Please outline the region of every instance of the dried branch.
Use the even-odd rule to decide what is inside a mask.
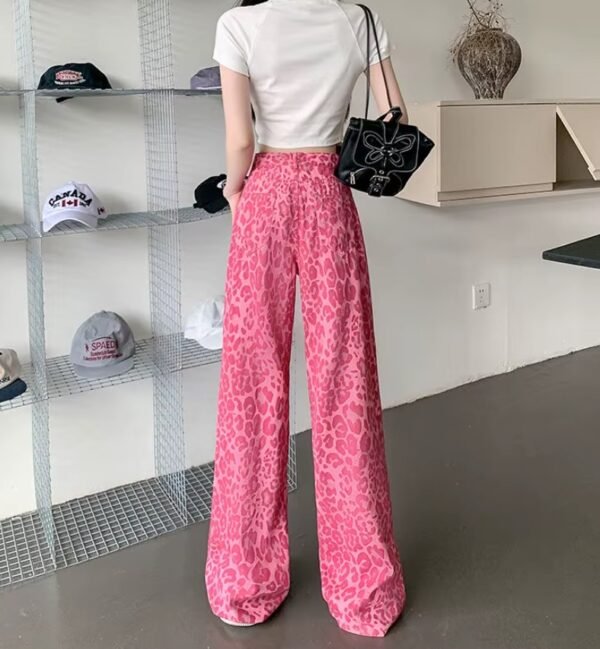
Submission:
[[[488,3],[485,9],[478,9],[478,0],[467,0],[468,5],[470,10],[469,15],[465,17],[465,24],[449,48],[450,57],[455,62],[459,51],[464,41],[479,32],[494,29],[498,29],[506,31],[507,21],[503,14],[503,5],[501,0],[481,0]]]
[[[488,27],[482,22],[481,21],[473,3],[472,0],[467,0],[468,3],[471,10],[472,14],[476,20],[484,29]]]

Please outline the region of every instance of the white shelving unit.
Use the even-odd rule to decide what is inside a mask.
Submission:
[[[75,91],[35,91],[34,45],[30,0],[13,0],[20,90],[0,90],[0,96],[19,97],[24,222],[0,226],[0,245],[24,240],[26,251],[30,361],[24,371],[29,390],[19,398],[0,404],[0,412],[22,407],[31,407],[36,511],[0,521],[0,588],[112,552],[209,517],[213,473],[211,464],[186,468],[182,388],[184,369],[220,362],[220,353],[206,350],[182,337],[180,225],[219,216],[179,205],[174,96],[198,97],[216,93],[173,88],[170,12],[169,0],[137,0],[143,89],[77,90],[77,96],[119,97],[125,95],[139,95],[143,103],[146,150],[147,211],[110,215],[97,230],[145,228],[148,234],[150,315],[152,338],[138,342],[135,367],[124,375],[98,380],[83,380],[73,373],[68,356],[46,357],[43,239],[71,234],[95,235],[77,224],[63,224],[49,233],[41,232],[36,129],[36,103],[61,96],[73,96]],[[53,504],[51,479],[50,402],[54,399],[144,379],[153,379],[154,452],[155,478],[60,504]],[[295,441],[291,436],[288,478],[291,490],[296,486]],[[294,422],[294,402],[291,398],[292,417]]]

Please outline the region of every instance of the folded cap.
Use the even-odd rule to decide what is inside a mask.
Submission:
[[[202,346],[208,349],[214,350],[222,348],[223,338],[224,296],[220,295],[207,299],[200,303],[187,319],[184,334],[185,338],[195,340]]]
[[[106,217],[106,210],[96,195],[87,184],[72,181],[55,190],[47,197],[43,207],[42,218],[43,231],[47,232],[60,223],[66,221],[75,221],[91,228],[96,228],[98,220]]]
[[[208,90],[221,91],[221,79],[219,65],[200,69],[191,79],[190,85],[191,89],[210,91]]]
[[[126,372],[134,366],[135,342],[134,337],[128,324],[121,316],[113,312],[101,311],[89,317],[77,330],[73,339],[70,357],[75,373],[79,376],[86,378],[103,378],[117,375]]]
[[[227,207],[228,202],[223,195],[223,191],[226,180],[226,174],[221,174],[217,176],[210,177],[202,182],[195,190],[195,198],[194,208],[201,208],[210,213],[215,213],[220,211]]]

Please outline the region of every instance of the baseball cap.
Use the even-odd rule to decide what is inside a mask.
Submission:
[[[62,65],[56,65],[51,67],[43,73],[38,84],[38,89],[58,90],[73,89],[110,89],[111,85],[106,75],[102,72],[94,65],[89,63],[69,63]],[[61,102],[72,97],[59,97],[56,101]]]
[[[225,185],[226,178],[226,174],[219,174],[221,175],[211,177],[202,182],[195,190],[195,199],[194,208],[201,208],[210,213],[215,213],[225,208],[229,204],[223,195],[223,189]]]
[[[18,357],[15,351],[11,349],[0,349],[0,402],[7,401],[23,394],[27,390],[27,385],[20,377],[22,370]]]
[[[221,91],[221,79],[219,65],[200,69],[191,79],[190,84],[191,89],[197,90],[216,91]]]
[[[75,373],[79,376],[85,378],[104,378],[121,374],[130,370],[134,366],[135,343],[134,337],[126,321],[116,313],[108,311],[101,311],[92,315],[77,329],[72,342],[70,357]]]
[[[217,295],[200,303],[187,319],[184,334],[185,338],[195,340],[202,346],[208,349],[214,350],[222,348],[223,338],[224,295]]]
[[[43,231],[47,232],[60,223],[66,221],[75,221],[91,228],[96,228],[98,220],[106,217],[106,211],[99,199],[87,184],[72,181],[55,190],[47,197],[43,207],[42,221]]]

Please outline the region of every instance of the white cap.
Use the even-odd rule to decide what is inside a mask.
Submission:
[[[106,211],[98,198],[88,185],[71,181],[51,193],[44,202],[42,219],[43,231],[47,232],[60,223],[66,221],[75,221],[91,228],[97,227],[98,219],[106,218]]]
[[[102,311],[92,315],[79,327],[74,336],[71,349],[70,359],[76,374],[84,378],[102,378],[114,376],[126,372],[134,366],[135,342],[134,337],[126,321],[120,316],[114,312]]]
[[[195,340],[202,346],[208,349],[214,350],[222,348],[223,338],[224,296],[219,295],[201,302],[195,310],[190,315],[187,319],[184,334],[185,338]]]
[[[13,349],[0,349],[0,389],[3,389],[15,381],[20,378],[22,369],[16,353]]]

